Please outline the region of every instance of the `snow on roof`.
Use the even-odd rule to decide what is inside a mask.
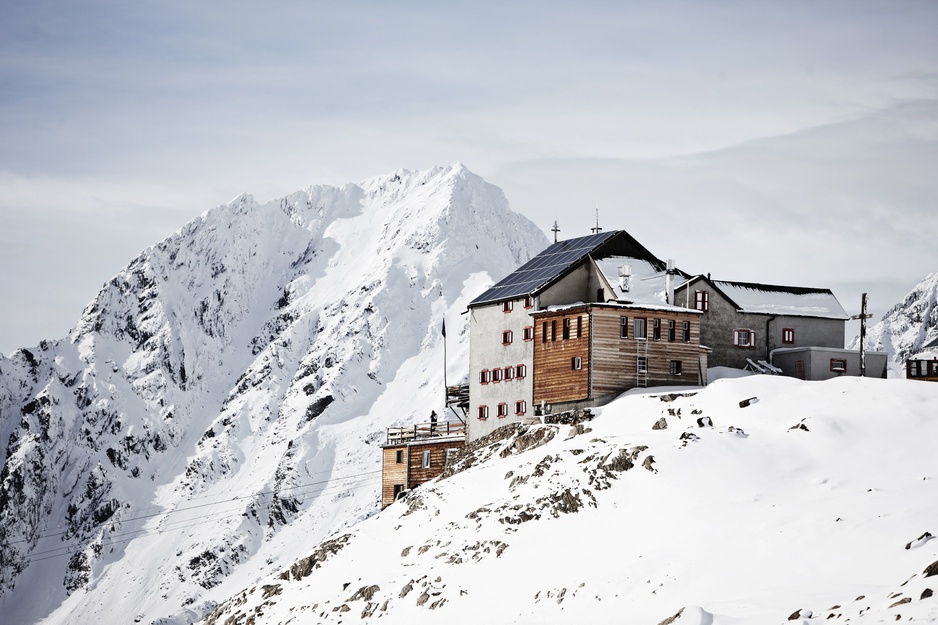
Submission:
[[[680,306],[669,305],[666,300],[666,273],[658,269],[649,261],[626,256],[612,256],[594,260],[597,267],[612,287],[616,298],[623,303],[639,306],[667,309],[684,308]],[[631,270],[630,288],[627,292],[621,289],[619,277],[619,267],[629,266]]]
[[[799,287],[793,287],[713,280],[713,284],[737,305],[742,312],[779,315],[819,317],[845,320],[849,318],[842,306],[830,290]]]

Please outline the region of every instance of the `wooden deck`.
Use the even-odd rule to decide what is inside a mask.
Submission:
[[[430,441],[436,439],[466,437],[466,424],[459,422],[439,422],[435,424],[428,422],[407,426],[387,428],[386,445],[398,445],[421,441]]]

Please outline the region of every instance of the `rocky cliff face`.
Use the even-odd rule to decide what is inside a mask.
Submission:
[[[938,337],[938,271],[928,275],[912,289],[902,302],[898,303],[877,323],[868,329],[866,340],[867,349],[887,352],[890,377],[905,377],[905,362],[908,357],[920,351],[922,346]],[[855,337],[850,349],[859,349],[859,337]]]
[[[458,165],[424,172],[403,171],[340,188],[317,186],[261,205],[247,194],[209,212],[142,254],[102,288],[68,337],[0,358],[0,444],[5,445],[0,486],[0,607],[17,622],[29,623],[51,614],[51,622],[90,622],[109,613],[134,614],[141,621],[185,622],[213,606],[213,588],[278,562],[285,545],[316,539],[375,511],[381,434],[387,425],[408,422],[441,407],[443,371],[442,321],[447,319],[450,380],[465,375],[467,336],[462,310],[484,285],[506,274],[549,243],[531,222],[511,212],[500,191]],[[37,600],[36,584],[49,590]]]

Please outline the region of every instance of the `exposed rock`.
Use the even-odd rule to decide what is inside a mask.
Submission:
[[[758,397],[752,397],[739,401],[739,408],[744,408],[749,406],[759,401]]]
[[[350,602],[361,600],[369,601],[370,602],[374,595],[380,588],[376,585],[371,585],[369,586],[364,586],[354,593],[347,601]]]
[[[658,623],[658,625],[670,625],[673,623],[683,614],[684,608],[680,608],[674,615],[663,620]]]
[[[667,429],[668,425],[666,419],[663,417],[657,421],[653,424],[652,429],[655,430],[662,430]]]
[[[930,577],[938,574],[938,561],[936,561],[931,564],[927,566],[923,572],[924,577]]]
[[[811,610],[799,609],[792,613],[788,618],[788,620],[808,619],[812,618],[813,614]]]
[[[650,472],[657,473],[657,469],[654,468],[653,465],[655,463],[654,456],[650,455],[645,458],[643,462],[643,467]]]
[[[927,531],[920,536],[916,539],[906,544],[905,549],[908,550],[914,547],[918,547],[920,546],[932,538],[932,534]]]
[[[698,427],[712,427],[713,425],[711,418],[707,416],[697,418],[697,423]]]

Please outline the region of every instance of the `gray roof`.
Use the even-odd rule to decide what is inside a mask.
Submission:
[[[469,307],[523,297],[527,295],[534,295],[569,273],[589,256],[598,259],[610,256],[626,256],[647,261],[662,271],[666,268],[666,264],[655,256],[624,230],[613,230],[558,242],[551,245],[469,303]]]
[[[691,280],[702,280],[721,292],[723,296],[741,312],[772,315],[803,316],[845,320],[850,318],[830,289],[760,284],[756,283],[711,280],[703,276],[698,276]]]
[[[520,297],[534,293],[566,272],[585,258],[596,248],[616,235],[618,231],[609,231],[554,243],[473,300],[468,306],[471,306]]]

